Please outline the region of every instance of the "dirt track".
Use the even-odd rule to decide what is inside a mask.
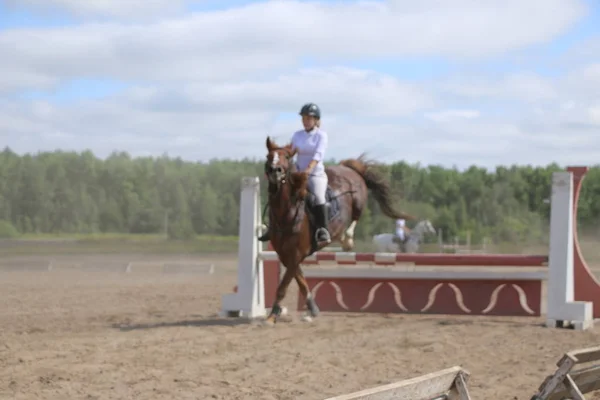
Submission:
[[[82,258],[56,260],[52,271],[6,271],[0,273],[1,306],[0,311],[0,399],[294,399],[319,399],[413,377],[459,364],[471,372],[470,388],[475,399],[529,399],[545,376],[553,371],[557,359],[569,349],[600,344],[600,329],[586,332],[545,329],[542,318],[491,318],[323,313],[312,325],[300,322],[295,314],[273,328],[217,319],[221,295],[230,291],[235,282],[235,259],[231,257],[194,261],[215,263],[215,274],[190,273],[166,274],[149,264],[134,264],[131,273],[114,272],[139,256],[98,258],[108,269],[83,271],[74,264]],[[285,304],[290,308],[295,304],[297,289],[293,286]],[[145,257],[158,265],[162,260]]]

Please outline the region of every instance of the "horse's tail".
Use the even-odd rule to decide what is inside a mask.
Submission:
[[[400,211],[395,210],[392,204],[392,200],[391,191],[388,183],[371,168],[371,163],[364,160],[364,154],[362,154],[356,159],[351,159],[343,160],[339,163],[357,172],[364,180],[368,189],[371,191],[375,199],[379,205],[383,213],[387,216],[394,219],[401,219],[412,220],[416,219],[415,217]]]

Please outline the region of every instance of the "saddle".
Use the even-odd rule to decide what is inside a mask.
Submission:
[[[393,242],[401,246],[403,246],[406,242],[408,238],[406,234],[403,240],[398,237],[397,235],[393,235]]]

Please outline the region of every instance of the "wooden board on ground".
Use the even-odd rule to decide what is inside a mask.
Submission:
[[[600,361],[600,346],[575,350],[566,353],[557,364],[558,368],[554,374],[547,377],[538,389],[538,393],[533,396],[530,400],[559,400],[567,398],[578,400],[585,400],[584,394],[592,392],[600,389],[600,363],[575,370],[571,370],[577,365]]]
[[[434,400],[438,399],[451,400],[471,400],[466,383],[470,374],[465,370],[458,366],[454,366],[446,369],[414,378],[353,393],[329,398],[325,400],[363,400],[367,399],[374,400]]]

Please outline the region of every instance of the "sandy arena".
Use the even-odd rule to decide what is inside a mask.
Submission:
[[[214,275],[193,272],[164,273],[158,266],[168,257],[120,256],[79,256],[54,258],[52,271],[43,271],[47,257],[26,260],[3,260],[0,276],[2,303],[0,318],[0,399],[137,399],[312,399],[316,400],[421,375],[458,364],[471,372],[470,388],[473,399],[529,399],[546,375],[554,371],[556,361],[567,350],[600,344],[600,328],[585,332],[543,328],[543,318],[469,317],[348,314],[323,313],[311,324],[301,322],[295,312],[273,328],[217,318],[222,294],[230,292],[235,282],[236,256],[203,258],[178,257],[189,262],[209,262],[215,265]],[[285,304],[292,309],[297,297],[297,287],[293,284]],[[75,264],[82,261],[95,263],[98,269],[83,270]],[[39,271],[10,271],[10,265],[22,268],[41,266]],[[129,274],[117,272],[131,261],[137,261]]]

